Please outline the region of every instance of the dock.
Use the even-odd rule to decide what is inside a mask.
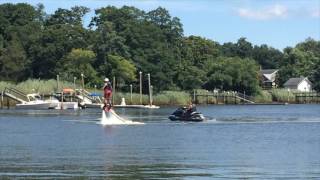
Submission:
[[[240,104],[247,105],[286,105],[290,103],[297,104],[319,104],[320,102],[320,93],[316,92],[304,92],[294,93],[294,99],[288,99],[288,101],[264,103],[256,103],[253,96],[249,96],[244,93],[234,92],[212,92],[208,91],[206,92],[199,93],[195,92],[192,92],[194,93],[190,95],[193,96],[193,102],[197,104]]]
[[[84,90],[78,89],[74,91],[62,92],[50,94],[39,94],[41,97],[41,99],[49,99],[53,98],[59,100],[60,102],[67,103],[69,102],[78,103],[79,106],[83,108],[101,108],[103,107],[102,98],[99,96],[92,96],[90,92]],[[27,103],[31,100],[28,98],[28,94],[26,94],[16,89],[12,88],[5,88],[0,94],[1,99],[0,100],[0,108],[8,107],[6,108],[15,107],[17,103]],[[117,108],[126,108],[147,109],[156,109],[160,108],[159,106],[151,105],[130,105],[122,104],[120,105],[115,105],[112,107]]]
[[[211,92],[207,91],[206,93],[201,93],[193,92],[192,97],[193,95],[193,102],[197,104],[255,104],[254,99],[254,97],[246,95],[247,94],[236,92]]]
[[[152,106],[148,105],[115,105],[112,107],[119,108],[129,108],[144,109],[157,109],[161,108],[159,106],[151,105]]]
[[[298,93],[294,93],[295,97],[295,99],[296,103],[300,104],[313,103],[318,103],[316,104],[320,103],[320,93],[316,92],[302,92]]]

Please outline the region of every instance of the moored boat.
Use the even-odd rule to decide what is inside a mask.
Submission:
[[[54,99],[42,100],[40,95],[36,93],[31,93],[33,94],[27,94],[28,101],[23,102],[19,104],[16,104],[16,108],[19,109],[33,109],[37,110],[44,109],[54,109],[59,106],[59,101],[56,99]]]

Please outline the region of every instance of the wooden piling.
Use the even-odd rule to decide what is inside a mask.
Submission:
[[[4,94],[4,91],[2,91],[1,94],[1,109],[3,109],[3,104],[4,96],[3,98]]]
[[[7,105],[7,109],[11,108],[10,107],[10,103],[9,100],[10,102],[9,98],[6,98]]]
[[[217,92],[216,95],[216,103],[219,104],[219,97]]]
[[[133,104],[132,99],[132,84],[130,84],[130,104],[132,105]]]
[[[152,105],[151,94],[151,82],[150,73],[147,74],[148,80],[148,84],[149,98],[149,105],[151,106]]]
[[[142,105],[142,73],[140,70],[139,75],[139,85],[140,83],[139,87],[140,99],[140,105]]]
[[[63,106],[64,98],[64,94],[62,90],[61,95],[61,102],[60,109],[63,110]]]
[[[114,75],[113,77],[113,87],[112,92],[113,90],[112,100],[112,104],[114,104],[115,98],[114,99],[116,92],[116,80]]]
[[[194,89],[193,92],[193,103],[196,103],[196,93]]]

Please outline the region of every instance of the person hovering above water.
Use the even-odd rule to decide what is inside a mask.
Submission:
[[[111,100],[112,94],[112,86],[108,78],[105,78],[104,81],[103,92],[104,90],[104,105],[103,109],[106,111],[110,111],[110,110],[112,106]]]

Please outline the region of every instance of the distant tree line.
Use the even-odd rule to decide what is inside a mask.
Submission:
[[[280,69],[279,78],[280,85],[291,77],[306,76],[313,82],[316,89],[320,91],[320,42],[310,38],[298,44],[294,47],[287,47],[282,52],[267,45],[255,46],[242,37],[235,43],[228,42],[223,44],[197,36],[184,36],[182,25],[178,17],[172,17],[166,9],[160,7],[148,12],[133,7],[125,6],[119,8],[112,6],[105,7],[95,10],[95,15],[87,28],[83,26],[83,16],[89,12],[88,7],[76,6],[70,9],[58,9],[52,14],[45,14],[44,7],[41,3],[35,7],[24,3],[12,4],[0,4],[0,80],[19,82],[29,78],[52,79],[58,74],[66,80],[72,81],[74,77],[79,77],[82,72],[85,76],[85,80],[89,85],[100,84],[102,78],[115,76],[117,84],[129,84],[137,82],[139,71],[146,73],[151,73],[153,86],[155,91],[170,90],[189,90],[199,88],[245,91],[249,94],[256,94],[259,90],[259,68],[267,69],[274,68]]]

